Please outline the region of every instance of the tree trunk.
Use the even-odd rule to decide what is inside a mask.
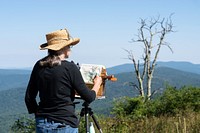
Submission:
[[[150,100],[151,94],[151,87],[152,75],[148,75],[147,86],[147,96],[148,100]]]
[[[143,98],[144,96],[144,90],[143,85],[143,81],[140,77],[140,79],[138,79],[139,87],[140,91],[139,89],[140,93],[140,94]]]

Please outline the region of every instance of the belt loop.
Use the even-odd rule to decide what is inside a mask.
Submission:
[[[47,118],[45,118],[44,121],[45,124],[47,124]]]

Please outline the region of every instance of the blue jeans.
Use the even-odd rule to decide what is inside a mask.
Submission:
[[[54,123],[53,121],[49,120],[46,118],[36,117],[36,133],[78,133],[78,128],[72,128],[71,126],[60,123]]]

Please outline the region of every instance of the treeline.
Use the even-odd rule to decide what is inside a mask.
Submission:
[[[200,130],[200,88],[196,87],[187,87],[187,86],[177,89],[174,87],[168,86],[162,94],[155,97],[149,101],[142,97],[122,97],[114,101],[111,116],[98,115],[97,118],[99,122],[104,133],[132,133],[136,132],[140,133],[157,132],[178,132],[182,133],[189,132],[198,133]],[[24,117],[17,120],[12,127],[12,132],[34,132],[35,126],[32,118],[24,118]],[[84,125],[84,121],[82,121],[79,127],[79,132],[84,133],[85,131]],[[97,128],[95,132],[98,132]]]

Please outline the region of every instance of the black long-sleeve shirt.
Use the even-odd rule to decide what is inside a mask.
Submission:
[[[80,72],[76,65],[73,63],[66,61],[62,61],[61,64],[53,67],[43,67],[39,65],[39,60],[35,65],[32,71],[28,86],[26,91],[25,98],[25,102],[29,113],[36,113],[36,117],[45,117],[50,119],[56,122],[59,122],[67,124],[73,127],[77,127],[78,121],[77,117],[75,114],[75,106],[74,106],[73,102],[75,98],[75,91],[80,95],[82,99],[89,103],[95,100],[96,95],[94,91],[87,88],[84,82]],[[40,100],[39,104],[37,103],[36,98],[39,91],[39,94]]]

